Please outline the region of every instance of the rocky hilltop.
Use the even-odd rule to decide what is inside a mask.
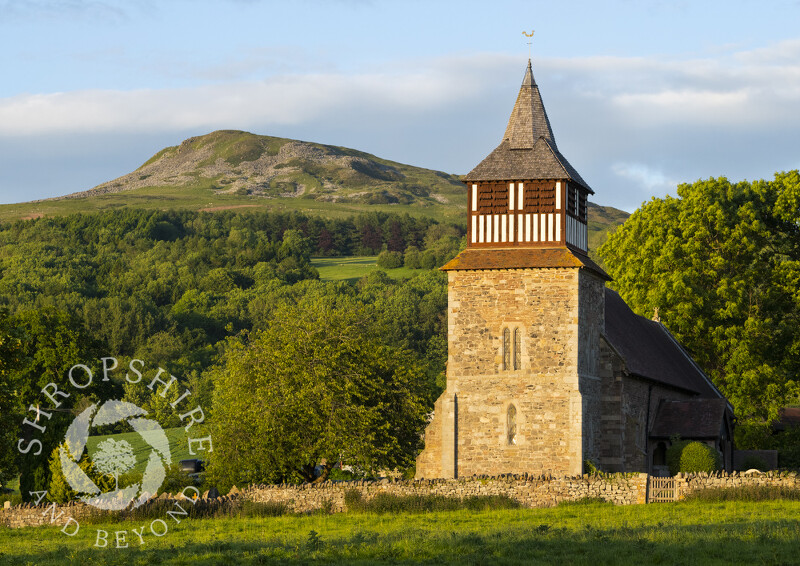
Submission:
[[[86,191],[71,194],[60,198],[81,198],[150,187],[196,187],[211,188],[221,193],[267,197],[291,197],[333,202],[356,202],[368,204],[451,204],[464,200],[464,186],[456,176],[381,159],[373,155],[347,148],[254,134],[240,131],[222,130],[202,136],[189,138],[179,145],[163,149],[135,171]]]

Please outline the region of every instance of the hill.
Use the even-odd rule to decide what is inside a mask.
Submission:
[[[0,221],[5,221],[134,207],[142,209],[179,210],[268,209],[274,211],[298,211],[339,218],[369,211],[404,213],[460,223],[465,223],[466,192],[459,176],[395,162],[353,149],[231,130],[219,130],[203,136],[189,138],[178,145],[164,148],[134,171],[86,191],[46,200],[0,206]],[[608,230],[623,222],[629,214],[613,208],[589,204],[590,248],[595,249],[604,239]]]
[[[410,213],[417,216],[457,219],[466,204],[464,186],[457,176],[386,160],[354,149],[228,130],[222,130],[185,140],[180,145],[164,148],[134,171],[86,191],[46,200],[0,206],[0,220],[22,219],[110,209],[126,206],[161,209],[217,210],[227,208],[264,208],[272,210],[317,212],[326,216],[347,216],[369,210]]]

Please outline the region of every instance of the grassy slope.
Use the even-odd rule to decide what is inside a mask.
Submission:
[[[437,205],[428,206],[393,204],[335,203],[293,198],[270,198],[220,193],[212,189],[200,187],[151,187],[81,199],[52,200],[17,204],[0,205],[0,221],[9,221],[39,217],[98,212],[125,207],[150,210],[165,210],[169,209],[188,210],[221,209],[230,208],[244,211],[253,210],[268,210],[278,212],[296,211],[336,218],[343,218],[363,212],[378,211],[432,217],[440,220],[463,221],[463,212],[461,207]]]
[[[115,530],[128,530],[129,549],[93,548],[97,526],[84,526],[76,537],[66,537],[54,527],[0,531],[0,563],[53,565],[74,564],[189,564],[406,564],[663,564],[797,564],[797,541],[800,534],[800,502],[770,502],[754,503],[677,503],[618,507],[594,504],[528,510],[382,515],[360,514],[319,515],[269,518],[185,520],[178,525],[169,521],[169,533],[160,539],[146,534],[143,547],[129,530],[146,524],[103,525],[113,543]]]
[[[377,266],[376,262],[377,256],[354,256],[350,257],[336,257],[312,258],[312,264],[318,271],[322,280],[343,280],[356,281],[372,271],[379,269],[386,272],[393,279],[409,278],[424,271],[419,269],[415,270],[403,267],[394,269],[384,269]]]
[[[137,463],[134,469],[138,472],[144,472],[149,455],[152,449],[141,437],[137,432],[131,432],[114,435],[98,436],[90,436],[87,443],[87,452],[91,456],[100,442],[108,438],[113,438],[117,441],[124,440],[128,442],[133,448],[133,452],[137,459]],[[165,429],[165,433],[170,444],[170,450],[173,464],[177,464],[181,459],[189,459],[198,457],[189,454],[186,432],[183,427]]]

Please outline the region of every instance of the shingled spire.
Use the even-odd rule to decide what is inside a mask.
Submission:
[[[591,269],[602,278],[609,277],[588,258],[588,195],[594,192],[558,150],[553,133],[532,69],[530,59],[503,138],[499,146],[463,179],[468,188],[468,248],[441,269],[473,269],[573,267],[577,264]]]
[[[552,130],[544,107],[538,87],[533,76],[532,65],[529,58],[527,69],[514,108],[510,117],[504,137],[509,143],[510,149],[532,149],[536,140],[541,137],[547,139],[555,149],[556,145]]]
[[[522,84],[501,144],[464,178],[464,182],[512,180],[552,180],[557,179],[573,181],[593,194],[592,190],[557,148],[552,129],[537,85],[533,75],[531,61],[529,60]]]

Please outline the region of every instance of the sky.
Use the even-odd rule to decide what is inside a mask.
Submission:
[[[467,173],[500,143],[529,58],[560,150],[594,190],[594,202],[632,211],[652,197],[675,196],[677,184],[724,175],[733,181],[771,178],[774,173],[800,167],[800,0],[686,0],[526,1],[420,0],[0,0],[0,203],[20,202],[83,191],[136,169],[160,149],[218,129],[230,129],[350,147],[396,161],[457,174]],[[531,44],[522,33],[536,30]]]

